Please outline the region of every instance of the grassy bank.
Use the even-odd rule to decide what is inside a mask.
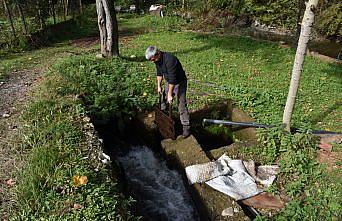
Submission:
[[[51,72],[38,89],[39,93],[35,94],[35,101],[30,104],[22,117],[25,127],[22,132],[24,148],[30,152],[27,162],[27,166],[18,174],[17,193],[16,215],[12,220],[39,220],[43,219],[54,220],[130,220],[134,218],[128,212],[127,207],[130,203],[130,199],[123,199],[116,184],[110,179],[107,169],[99,163],[97,154],[101,153],[101,147],[93,147],[86,138],[83,119],[85,112],[80,100],[70,93],[61,93],[61,89],[71,85],[59,75]]]

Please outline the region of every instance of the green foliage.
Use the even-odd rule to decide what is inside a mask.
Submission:
[[[190,12],[200,17],[200,21],[195,24],[198,28],[203,29],[201,25],[201,21],[208,25],[215,23],[214,20],[221,20],[227,18],[227,13],[222,13],[219,11],[224,11],[237,18],[246,19],[250,21],[258,21],[259,23],[279,28],[289,29],[295,31],[297,26],[297,17],[301,18],[305,9],[305,5],[299,16],[299,12],[300,4],[303,5],[304,0],[301,3],[297,0],[247,0],[243,1],[239,0],[212,0],[208,1],[204,0],[197,1],[189,0],[184,2]],[[315,15],[315,19],[317,24],[317,28],[319,32],[327,36],[337,37],[341,37],[341,3],[335,0],[331,1],[321,0]],[[217,28],[220,24],[216,22]]]
[[[156,96],[154,92],[154,79],[141,68],[133,63],[127,63],[124,59],[102,60],[97,59],[92,56],[74,57],[57,63],[54,67],[70,84],[65,87],[60,89],[60,93],[71,93],[80,94],[85,97],[85,102],[90,114],[98,118],[105,119],[127,117],[133,116],[136,112],[152,108],[156,101]],[[71,87],[72,91],[68,91]]]
[[[336,219],[341,216],[341,200],[339,196],[341,192],[341,182],[336,183],[332,181],[335,177],[327,174],[322,166],[317,163],[317,141],[305,127],[304,127],[294,134],[287,133],[280,129],[274,128],[260,131],[258,135],[263,149],[262,153],[266,158],[269,163],[279,162],[281,172],[277,182],[278,188],[277,190],[273,184],[272,192],[276,192],[283,190],[293,198],[280,213],[273,217],[274,220],[315,220]]]
[[[317,16],[317,27],[320,32],[323,33],[328,36],[334,36],[332,37],[342,36],[342,3],[337,3],[331,5],[324,10],[321,14]]]

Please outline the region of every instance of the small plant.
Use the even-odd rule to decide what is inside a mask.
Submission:
[[[266,156],[266,161],[270,163],[278,162],[281,170],[276,183],[267,191],[274,192],[285,191],[292,199],[282,211],[273,218],[275,220],[297,220],[301,219],[318,220],[323,220],[328,217],[338,219],[341,213],[341,200],[338,193],[342,190],[340,182],[329,182],[329,180],[335,179],[335,176],[329,176],[325,171],[323,166],[318,164],[317,160],[317,139],[311,133],[307,126],[303,126],[296,133],[292,134],[284,131],[280,128],[273,128],[259,131],[258,136],[263,150],[262,155]]]

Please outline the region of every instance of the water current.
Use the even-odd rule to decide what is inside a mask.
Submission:
[[[143,213],[144,218],[148,220],[179,221],[196,221],[198,220],[196,212],[192,204],[191,199],[184,185],[181,175],[176,170],[171,170],[167,167],[166,162],[156,155],[146,146],[136,146],[123,156],[117,158],[124,169],[125,175],[128,182],[130,191],[132,195],[138,198],[139,210],[138,208],[139,213]]]

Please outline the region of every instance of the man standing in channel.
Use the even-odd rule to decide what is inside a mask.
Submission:
[[[173,93],[177,96],[178,104],[178,109],[180,116],[180,120],[183,127],[183,132],[182,134],[184,138],[188,137],[190,134],[190,124],[186,98],[187,82],[186,75],[178,58],[170,53],[158,50],[156,46],[151,46],[146,49],[146,54],[145,52],[146,59],[154,63],[155,63],[157,71],[157,79],[158,93],[163,94],[162,85],[162,81],[165,77],[165,85],[164,92],[166,93],[167,101],[170,105],[173,100]]]

